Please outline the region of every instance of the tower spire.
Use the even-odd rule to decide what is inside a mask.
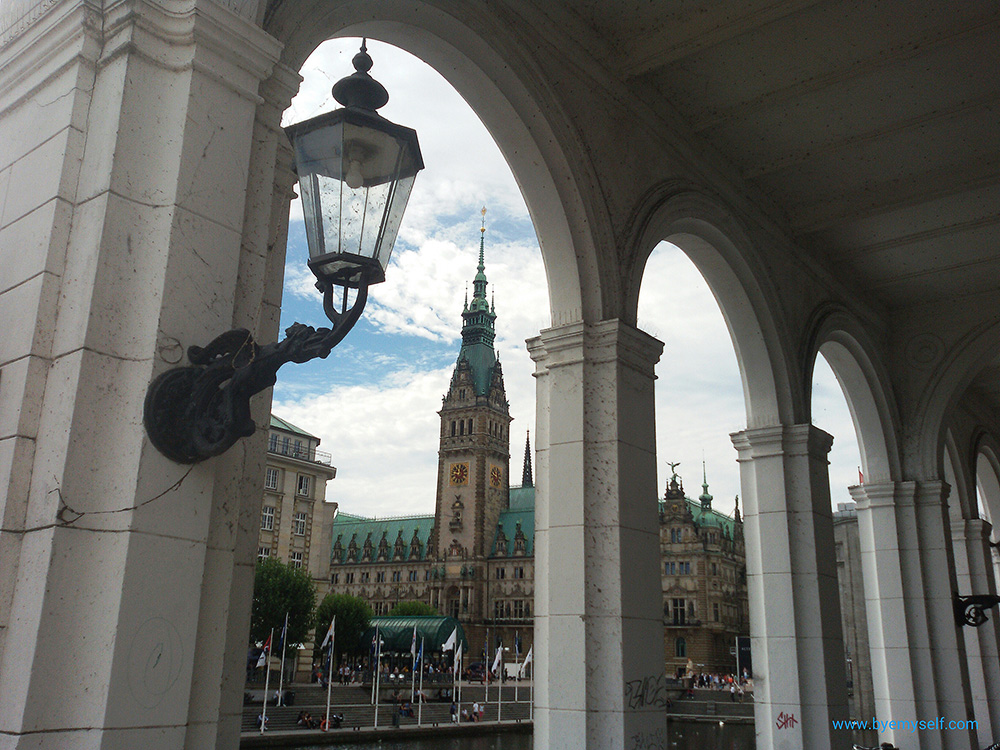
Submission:
[[[533,487],[532,469],[530,449],[530,430],[527,432],[524,459],[523,463],[522,486],[525,487]]]
[[[705,462],[703,458],[703,493],[698,497],[701,503],[704,508],[711,508],[713,497],[708,491],[707,475]]]
[[[477,272],[473,280],[473,292],[470,299],[467,295],[463,312],[462,347],[457,361],[467,360],[471,367],[476,395],[482,396],[488,393],[497,359],[494,348],[496,315],[487,297],[487,278],[485,272],[485,249],[484,244],[486,207],[482,212],[481,234]]]

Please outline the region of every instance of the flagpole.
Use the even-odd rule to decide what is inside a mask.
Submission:
[[[501,644],[498,648],[500,677],[499,676],[498,691],[498,714],[497,719],[498,723],[501,721],[502,705],[503,672],[504,668],[502,652],[502,641]]]
[[[287,610],[281,638],[281,658],[280,662],[278,700],[277,705],[283,705],[283,696],[282,692],[283,688],[284,662],[287,636],[288,613]]]
[[[263,705],[261,719],[260,733],[263,734],[265,730],[266,720],[266,714],[267,696],[269,688],[269,666],[271,651],[271,645],[273,637],[273,628],[272,626],[268,641],[266,645],[265,678],[265,685]]]
[[[421,658],[420,681],[420,685],[418,697],[418,728],[421,724],[422,716],[423,690],[423,681],[424,669],[422,664],[425,644],[425,639],[422,635],[421,640],[421,647],[420,652]]]
[[[489,658],[489,628],[486,629],[486,641],[484,645],[484,661],[483,665],[485,690],[484,704],[488,704],[488,700],[490,679]]]
[[[329,659],[328,672],[327,676],[328,680],[328,685],[326,707],[325,725],[328,732],[329,729],[331,696],[333,676],[333,670],[335,642],[335,614],[331,623],[331,639]]]
[[[416,677],[415,669],[416,671],[416,626],[414,626],[414,631],[411,646],[411,655],[412,659],[411,670],[411,705],[415,694]]]
[[[377,671],[378,671],[376,666],[372,665],[373,670],[372,679],[372,692],[371,703],[375,705],[375,695]],[[379,628],[377,624],[373,644],[373,650],[372,657],[377,656],[378,652]]]
[[[374,728],[377,729],[378,725],[379,691],[380,664],[381,650],[381,639],[378,632],[378,627],[377,625],[376,634],[376,669],[374,685],[375,685],[375,699]]]
[[[515,630],[515,661],[516,663],[520,661],[520,652],[519,654],[520,644],[519,633]],[[518,690],[520,679],[520,675],[519,673],[515,681],[515,703],[518,703]]]

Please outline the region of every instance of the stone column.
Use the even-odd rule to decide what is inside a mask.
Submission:
[[[1000,630],[997,625],[998,611],[994,609],[988,614],[989,620],[978,628],[964,627],[963,632],[969,669],[970,687],[977,723],[977,736],[980,747],[988,745],[1000,734],[1000,702],[994,698],[1000,695]],[[952,540],[955,556],[957,592],[962,595],[997,593],[988,543],[991,531],[991,525],[979,518],[963,520],[960,528],[952,521]]]
[[[954,618],[952,600],[956,579],[947,530],[947,485],[941,481],[909,482],[859,485],[850,489],[857,506],[877,718],[882,722],[929,721],[941,718],[946,721],[973,719],[966,660]],[[970,750],[974,745],[973,732],[934,726],[913,732],[901,727],[878,732],[881,741],[922,750]]]
[[[845,656],[842,637],[827,457],[833,437],[810,424],[751,429],[732,435],[738,451],[745,510],[744,522],[747,556],[749,604],[755,687],[755,721],[758,747],[776,750],[832,750],[846,746],[850,734],[832,729],[831,720],[847,719]]]
[[[21,236],[45,240],[19,243],[18,271],[28,274],[16,293],[0,300],[0,317],[20,336],[5,338],[0,357],[5,392],[19,360],[38,365],[27,388],[18,387],[21,434],[13,444],[17,462],[0,461],[0,483],[14,491],[6,495],[0,545],[2,651],[0,655],[0,749],[234,747],[238,730],[238,683],[245,652],[251,578],[233,568],[246,554],[262,480],[263,433],[224,456],[191,468],[174,464],[153,450],[142,429],[142,408],[151,378],[182,360],[187,346],[201,344],[241,322],[265,338],[274,333],[263,302],[263,247],[244,235],[247,181],[260,175],[253,139],[260,103],[260,82],[270,76],[281,47],[250,21],[209,0],[176,3],[132,2],[45,2],[18,39],[0,52],[0,72],[26,89],[0,87],[0,142],[12,145],[13,164],[0,169],[5,199],[4,244],[18,236],[17,222],[29,222]],[[255,413],[267,425],[265,398]]]
[[[535,747],[550,750],[598,749],[665,746],[662,599],[659,584],[659,545],[656,494],[653,370],[663,344],[627,324],[612,319],[592,326],[573,324],[547,330],[528,343],[538,378],[536,517],[535,694]]]

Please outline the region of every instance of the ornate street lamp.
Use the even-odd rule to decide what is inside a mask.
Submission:
[[[305,362],[317,357],[325,358],[357,322],[366,303],[368,286],[382,281],[416,174],[424,166],[415,131],[386,120],[375,111],[389,101],[386,89],[368,74],[373,64],[363,40],[360,52],[352,59],[356,72],[334,84],[333,95],[343,108],[285,128],[296,158],[310,259],[307,263],[315,275],[332,328],[317,329],[294,322],[280,342],[259,346],[246,329],[235,329],[219,335],[207,347],[188,347],[189,366],[175,368],[156,377],[145,399],[144,424],[152,444],[164,455],[179,463],[196,463],[224,452],[240,439],[255,433],[248,400],[255,394],[274,385],[278,368],[288,362]],[[357,290],[349,307],[349,290]],[[334,297],[340,295],[339,311]]]

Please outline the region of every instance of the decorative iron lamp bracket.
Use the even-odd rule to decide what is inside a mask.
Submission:
[[[953,597],[953,605],[956,622],[959,626],[979,627],[987,622],[988,618],[984,610],[1000,604],[1000,596],[986,594],[965,596],[961,596],[956,593]]]
[[[152,444],[163,454],[177,463],[193,464],[221,454],[241,439],[254,434],[256,427],[250,415],[250,397],[274,385],[278,368],[289,362],[302,363],[327,356],[362,316],[369,284],[382,283],[412,184],[423,163],[415,131],[382,118],[376,111],[388,101],[388,91],[368,74],[373,64],[363,39],[360,51],[352,60],[356,72],[334,84],[333,95],[343,108],[285,128],[292,145],[303,196],[303,207],[310,268],[319,279],[316,286],[323,294],[324,311],[334,327],[317,329],[297,323],[288,328],[284,340],[259,347],[248,330],[234,329],[217,337],[205,347],[188,347],[189,364],[158,375],[147,391],[144,408],[144,424]],[[334,288],[343,290],[341,310],[334,309]],[[357,289],[354,305],[347,308],[350,288]],[[345,212],[350,217],[362,216],[365,221],[341,220]]]
[[[193,464],[221,454],[241,439],[252,435],[257,428],[250,414],[250,398],[275,384],[278,369],[287,362],[303,363],[316,358],[326,358],[360,318],[367,299],[367,283],[360,286],[353,305],[347,309],[347,289],[343,289],[343,305],[339,312],[333,306],[333,284],[317,284],[324,296],[324,309],[334,327],[317,329],[295,322],[287,329],[285,339],[260,347],[247,329],[235,329],[219,335],[205,347],[190,346],[187,353],[190,365],[172,369],[158,376],[150,385],[144,404],[144,425],[152,443],[163,455],[178,463]]]

